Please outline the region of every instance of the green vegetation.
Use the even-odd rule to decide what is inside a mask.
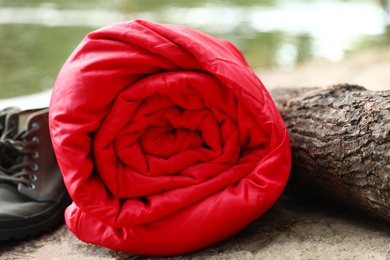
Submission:
[[[10,24],[0,24],[0,99],[21,95],[29,94],[52,88],[56,77],[62,65],[70,54],[87,33],[98,27],[82,25],[86,21],[80,21],[80,25],[70,26],[50,26],[34,24],[17,24],[10,20]],[[193,27],[219,38],[229,40],[238,47],[243,53],[251,67],[281,66],[286,61],[288,66],[300,63],[313,57],[314,40],[310,34],[300,34],[277,30],[262,32],[257,31],[248,24],[245,18],[225,30],[225,24],[209,25],[194,23]],[[83,10],[87,15],[97,11],[111,11],[121,17],[135,18],[140,13],[152,13],[155,22],[170,22],[169,13],[164,12],[167,7],[193,7],[214,5],[219,6],[239,7],[256,5],[271,6],[277,1],[269,0],[168,0],[67,0],[0,0],[0,11],[9,8],[16,10],[26,7],[39,9],[42,15],[46,10]],[[385,34],[378,36],[363,36],[358,39],[349,53],[375,46],[390,45],[390,31],[389,26]],[[67,18],[73,14],[60,14]],[[304,2],[309,0],[299,0]],[[283,56],[281,61],[279,56]]]
[[[62,65],[73,50],[91,28],[59,27],[49,27],[29,25],[2,25],[0,28],[0,40],[1,44],[0,55],[0,98],[4,98],[38,92],[52,88],[55,79]]]

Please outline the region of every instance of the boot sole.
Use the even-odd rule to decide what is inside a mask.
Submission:
[[[5,228],[0,228],[0,241],[3,241],[15,239],[21,239],[36,236],[49,231],[53,228],[58,226],[64,222],[64,212],[67,206],[71,205],[71,199],[67,193],[61,196],[61,199],[50,208],[44,212],[36,215],[32,217],[26,217],[25,220],[31,223],[27,225],[23,226],[23,222],[19,227]],[[44,216],[49,216],[45,219]]]

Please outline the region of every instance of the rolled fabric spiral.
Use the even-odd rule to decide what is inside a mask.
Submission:
[[[188,27],[135,20],[110,25],[89,33],[82,41],[64,64],[55,83],[50,103],[50,131],[56,155],[66,186],[74,202],[65,211],[66,225],[80,240],[123,252],[153,256],[171,256],[198,250],[223,240],[239,232],[273,205],[283,190],[289,175],[291,163],[290,145],[285,125],[268,92],[235,46],[226,41],[217,39]]]

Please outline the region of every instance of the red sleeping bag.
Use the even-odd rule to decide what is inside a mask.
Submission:
[[[136,20],[111,25],[88,34],[65,63],[57,78],[50,103],[50,128],[53,144],[66,186],[74,202],[66,209],[65,218],[69,229],[82,241],[129,253],[156,256],[170,256],[185,253],[211,245],[237,233],[270,208],[280,195],[288,178],[291,164],[289,140],[285,126],[269,94],[253,71],[249,68],[242,54],[231,44],[187,27]]]

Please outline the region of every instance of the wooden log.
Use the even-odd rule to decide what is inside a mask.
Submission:
[[[290,184],[304,192],[312,190],[326,197],[348,205],[390,222],[390,91],[369,91],[360,86],[343,84],[333,86],[323,89],[316,88],[286,89],[271,89],[270,93],[279,109],[288,129],[291,142],[293,163]]]

